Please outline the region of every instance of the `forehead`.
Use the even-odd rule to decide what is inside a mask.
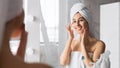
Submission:
[[[73,19],[83,18],[83,17],[78,11],[75,15],[74,13]]]

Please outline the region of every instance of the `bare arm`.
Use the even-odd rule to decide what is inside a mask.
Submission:
[[[70,60],[71,49],[71,45],[74,37],[73,32],[71,29],[71,23],[67,26],[68,34],[69,32],[69,37],[66,44],[64,49],[60,57],[60,64],[64,66],[68,64],[69,64]]]
[[[72,39],[70,37],[67,41],[66,45],[60,57],[60,64],[64,66],[68,64],[69,64],[70,60],[71,48]]]
[[[105,48],[105,46],[104,42],[100,41],[97,41],[95,51],[94,51],[92,59],[90,57],[88,54],[88,53],[85,47],[86,46],[86,42],[84,41],[87,41],[87,31],[85,29],[83,33],[81,36],[81,45],[80,43],[81,47],[81,50],[82,54],[84,57],[84,62],[87,67],[91,67],[93,65],[89,63],[92,62],[96,62],[97,60],[98,58],[99,60],[100,55],[104,52]],[[87,45],[88,45],[88,44],[87,43]]]
[[[101,54],[104,53],[105,49],[105,45],[104,42],[100,41],[99,40],[98,45],[95,50],[93,56],[92,60],[95,62],[98,60],[96,59],[99,59]]]
[[[105,48],[105,44],[102,42],[98,42],[97,46],[93,54],[92,60],[91,58],[90,58],[85,48],[85,45],[82,46],[81,50],[83,54],[84,58],[85,56],[84,62],[87,67],[91,67],[93,65],[89,63],[92,62],[96,62],[97,60],[98,59],[99,59],[101,54],[104,52]]]

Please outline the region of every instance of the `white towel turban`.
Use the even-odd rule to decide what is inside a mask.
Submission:
[[[23,4],[23,0],[0,0],[0,46],[1,46],[1,42],[4,28],[5,23],[10,20],[12,19],[22,12]],[[1,48],[2,47],[0,47],[0,48]]]
[[[71,21],[72,23],[73,16],[78,12],[85,18],[88,23],[91,23],[91,19],[89,10],[87,8],[84,4],[80,3],[75,3],[77,4],[73,5],[72,9],[71,7],[70,16]]]

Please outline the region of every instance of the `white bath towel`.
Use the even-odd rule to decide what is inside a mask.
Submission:
[[[82,53],[77,51],[78,52],[72,52],[71,55],[70,64],[66,65],[65,68],[86,68],[86,67],[82,59]],[[110,68],[110,58],[109,60],[110,51],[106,51],[105,53],[101,54],[100,59],[98,59],[96,63],[92,63],[93,65],[93,66],[89,68]]]
[[[110,51],[106,51],[105,53],[101,54],[100,59],[97,59],[99,60],[95,63],[94,64],[92,68],[110,68],[110,58],[109,60]]]

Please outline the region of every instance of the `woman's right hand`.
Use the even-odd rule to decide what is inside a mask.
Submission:
[[[73,24],[69,23],[66,28],[67,28],[68,34],[69,34],[69,38],[72,39],[74,38],[73,30],[71,29],[72,25]]]

